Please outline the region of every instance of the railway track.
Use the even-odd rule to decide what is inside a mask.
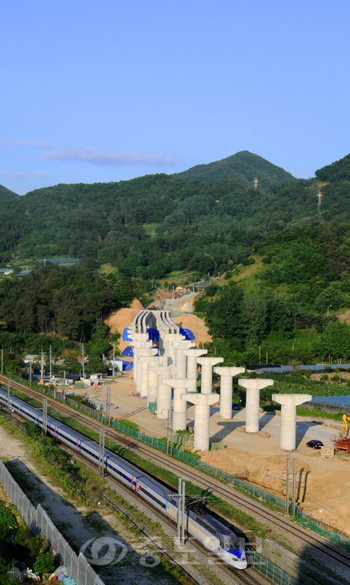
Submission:
[[[140,442],[128,438],[83,414],[71,407],[48,398],[48,405],[57,411],[66,415],[71,418],[77,419],[88,428],[97,432],[103,425],[107,437],[133,451],[143,456],[147,459],[183,478],[188,477],[191,482],[195,482],[198,486],[223,499],[234,506],[239,508],[259,519],[299,540],[301,545],[311,547],[339,563],[345,568],[350,569],[350,553],[331,544],[325,539],[293,523],[288,519],[281,516],[250,498],[225,485],[217,480],[193,467],[178,461]],[[24,385],[10,380],[12,387],[36,399],[43,400],[43,394],[33,390]],[[9,378],[0,374],[0,383],[7,385]]]
[[[185,569],[188,564],[187,551],[179,552],[161,537],[155,531],[144,525],[137,522],[130,512],[126,510],[120,505],[117,504],[102,492],[99,492],[100,497],[108,502],[114,509],[123,514],[147,537],[149,538],[155,547],[183,569],[192,580],[199,585],[204,580],[207,585],[215,585],[206,574],[205,574],[195,565],[190,563],[192,569]],[[244,572],[232,569],[227,566],[203,546],[194,540],[190,543],[212,560],[214,565],[216,564],[220,566],[220,570],[224,572],[229,581],[224,581],[226,583],[234,581],[234,585],[260,585],[271,582],[264,577],[259,575],[260,581],[254,576],[257,573],[251,568],[245,569]],[[172,521],[150,505],[146,500],[140,498],[140,502],[154,514],[158,516],[160,520],[175,530],[175,525]],[[73,449],[67,445],[63,445],[63,449],[74,453],[74,457],[93,469],[97,469],[98,466],[91,461],[88,461]],[[120,489],[120,484],[113,478],[109,476],[108,480]],[[136,492],[130,492],[133,499],[138,500],[139,499]],[[157,544],[156,539],[160,540],[161,546]],[[121,486],[126,490],[126,486]]]

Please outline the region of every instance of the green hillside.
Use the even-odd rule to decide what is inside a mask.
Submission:
[[[149,294],[161,279],[172,283],[179,274],[190,280],[221,276],[197,298],[196,310],[205,315],[214,341],[209,350],[225,358],[225,363],[257,363],[259,346],[271,363],[306,363],[328,359],[350,360],[350,328],[336,319],[350,308],[350,185],[346,173],[349,156],[316,172],[318,177],[309,180],[295,179],[269,188],[265,193],[228,178],[183,180],[179,175],[156,174],[116,183],[58,185],[33,191],[22,197],[12,196],[0,202],[0,263],[28,267],[34,259],[67,256],[82,259],[78,268],[38,267],[24,280],[2,276],[1,284],[3,311],[3,346],[14,348],[15,336],[21,348],[28,347],[27,338],[18,341],[16,335],[39,335],[45,332],[57,331],[73,340],[93,338],[96,320],[117,306],[124,306],[136,295]],[[321,188],[323,197],[320,207],[316,196]],[[97,301],[87,299],[93,289]],[[81,291],[78,285],[83,277],[85,283]],[[95,282],[94,277],[102,266],[101,274]]]
[[[0,201],[12,199],[15,197],[18,197],[18,195],[5,187],[1,185],[0,186]]]
[[[350,154],[341,159],[316,171],[315,173],[318,178],[323,181],[329,182],[342,181],[350,181]]]
[[[196,300],[196,311],[207,314],[205,318],[211,334],[214,338],[212,348],[216,354],[225,357],[228,362],[243,363],[257,363],[259,356],[258,349],[260,345],[264,358],[268,354],[270,363],[311,363],[315,360],[319,362],[330,359],[346,361],[350,360],[350,328],[346,322],[341,325],[336,316],[343,315],[349,319],[350,297],[350,225],[333,222],[326,224],[316,222],[306,226],[287,230],[267,238],[252,247],[250,256],[206,289]]]
[[[271,163],[263,158],[248,151],[242,151],[231,156],[221,160],[207,164],[197,165],[177,175],[183,179],[188,180],[193,180],[197,179],[206,180],[219,180],[228,179],[236,181],[246,188],[252,188],[255,177],[259,179],[259,191],[266,191],[273,185],[279,185],[291,181],[294,177],[283,169]]]
[[[36,190],[22,197],[13,197],[0,203],[0,263],[9,263],[14,255],[26,265],[29,260],[62,256],[82,258],[86,266],[93,267],[109,264],[127,276],[155,279],[163,278],[172,272],[184,270],[200,276],[222,273],[246,258],[260,241],[272,235],[318,222],[322,225],[333,221],[350,224],[349,181],[337,179],[324,185],[318,178],[306,180],[294,180],[271,188],[265,193],[252,187],[246,188],[232,179],[184,180],[177,175],[155,174],[127,181],[109,183],[58,185]],[[317,195],[320,187],[324,196],[319,209]]]

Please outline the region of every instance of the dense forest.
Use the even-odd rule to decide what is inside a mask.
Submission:
[[[231,179],[183,179],[178,175],[151,175],[120,183],[60,185],[34,191],[22,197],[14,197],[0,202],[0,263],[27,262],[35,259],[66,255],[81,258],[87,267],[92,268],[109,263],[116,267],[126,276],[160,279],[175,270],[195,271],[202,275],[221,273],[250,254],[250,248],[258,241],[292,227],[302,227],[317,221],[323,224],[332,221],[350,222],[349,182],[345,179],[350,160],[346,156],[341,162],[342,172],[333,177],[333,164],[320,171],[323,179],[297,180],[276,184],[265,192],[245,187]],[[316,196],[321,187],[323,199],[319,209]],[[251,165],[255,164],[255,155],[251,155]]]
[[[34,259],[68,255],[81,258],[79,267],[64,270],[55,266],[37,267],[25,279],[7,278],[0,280],[0,341],[3,348],[35,348],[41,335],[52,335],[69,343],[93,343],[99,356],[109,348],[108,331],[104,329],[103,320],[111,310],[128,305],[135,296],[141,298],[174,273],[187,273],[187,279],[223,275],[223,281],[209,287],[196,301],[196,312],[204,313],[214,340],[213,350],[225,356],[228,362],[243,363],[257,362],[258,348],[270,361],[306,363],[314,359],[350,359],[350,344],[347,324],[341,325],[335,317],[350,306],[350,155],[317,171],[314,179],[298,180],[260,157],[244,152],[210,165],[202,165],[179,175],[156,174],[118,183],[61,185],[36,190],[21,198],[6,190],[0,191],[0,259],[3,265],[34,266]],[[256,191],[251,184],[255,175],[262,179]],[[100,268],[109,265],[110,276],[103,276]],[[341,346],[334,341],[337,336],[343,340]],[[322,202],[316,196],[322,190]]]
[[[209,180],[219,180],[228,179],[236,181],[246,188],[252,187],[253,180],[258,177],[260,191],[265,192],[272,186],[288,182],[295,178],[289,173],[257,155],[254,155],[248,151],[241,151],[225,159],[207,164],[198,165],[176,175],[183,179],[188,180],[200,179]]]
[[[71,372],[80,371],[76,358],[80,351],[79,344],[84,343],[89,356],[89,369],[102,369],[102,355],[110,353],[112,341],[118,341],[117,336],[111,337],[109,329],[104,323],[104,319],[114,310],[128,306],[136,296],[145,302],[144,295],[152,289],[151,284],[124,277],[118,278],[114,274],[104,277],[97,272],[78,267],[64,268],[49,263],[46,267],[38,266],[24,278],[4,279],[0,281],[0,346],[5,352],[5,364],[15,369],[19,362],[13,358],[25,353],[39,353],[43,348],[46,353],[50,344],[56,357],[65,355],[65,367]]]

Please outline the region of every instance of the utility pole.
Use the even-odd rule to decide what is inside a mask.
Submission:
[[[115,372],[115,343],[113,343],[113,357],[112,374],[114,380]]]
[[[30,388],[32,385],[32,361],[30,358]]]
[[[289,514],[289,485],[290,465],[290,455],[288,452],[287,456],[287,460],[286,479],[286,513]]]
[[[105,439],[105,429],[100,429],[99,436],[99,475],[103,477],[104,475],[104,459]]]
[[[173,453],[173,409],[171,412],[171,431],[170,454],[172,457]]]
[[[43,431],[46,436],[47,433],[47,399],[43,399]]]
[[[9,411],[10,412],[11,412],[10,399],[10,380],[8,380],[8,392],[7,403]]]
[[[182,504],[181,491],[182,479],[178,477],[178,495],[177,499],[178,503],[177,522],[177,542],[180,543],[181,525],[181,502]]]
[[[169,454],[169,431],[170,415],[171,411],[169,408],[167,412],[168,413],[167,418],[167,450],[167,454]]]
[[[295,517],[296,503],[296,459],[297,458],[293,457],[293,473],[292,496],[293,504],[292,513],[293,517]]]
[[[50,357],[49,366],[50,374],[49,372],[50,377],[50,381],[51,383],[52,375],[52,347],[50,344]]]
[[[44,354],[42,349],[41,351],[41,378],[43,384],[44,381]]]
[[[111,422],[111,387],[107,387],[106,406],[106,422],[109,426]]]
[[[1,349],[1,375],[3,375],[3,349]]]
[[[63,397],[63,403],[67,402],[66,401],[66,372],[67,371],[63,370],[59,372],[63,372],[64,376],[64,381],[62,397]]]
[[[181,543],[183,547],[185,544],[185,513],[186,509],[185,502],[185,481],[183,481],[182,486],[182,526]]]
[[[82,342],[82,366],[83,378],[85,378],[85,374],[84,359],[84,345]]]

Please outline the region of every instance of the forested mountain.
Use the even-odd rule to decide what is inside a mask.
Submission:
[[[5,187],[2,185],[0,185],[0,201],[11,199],[15,198],[13,197],[18,197],[18,195]]]
[[[221,160],[207,164],[197,165],[177,175],[183,179],[188,180],[200,179],[203,180],[220,180],[227,179],[234,180],[240,183],[243,187],[248,188],[252,187],[254,179],[257,177],[259,181],[259,190],[265,192],[272,186],[279,185],[291,181],[294,177],[283,169],[273,164],[261,157],[248,151],[242,151],[231,156]]]
[[[318,178],[323,181],[329,182],[340,181],[350,181],[350,154],[341,159],[316,171],[315,173]]]
[[[350,328],[336,321],[336,315],[350,307],[350,164],[350,155],[318,171],[315,179],[291,181],[270,187],[265,193],[230,178],[185,179],[178,175],[155,174],[119,183],[58,185],[0,201],[0,263],[21,263],[25,266],[28,260],[66,255],[81,258],[79,267],[66,269],[50,266],[36,269],[22,280],[9,277],[0,281],[0,329],[2,347],[13,348],[16,342],[26,348],[33,335],[56,333],[71,340],[91,342],[95,338],[96,355],[100,356],[108,345],[101,320],[110,311],[151,290],[157,280],[171,278],[174,271],[186,271],[190,278],[223,275],[224,286],[210,286],[197,301],[197,312],[206,314],[217,355],[223,355],[228,363],[256,363],[259,343],[272,361],[286,363],[294,361],[306,363],[313,359],[350,359]],[[117,272],[107,277],[99,275],[95,269],[109,263]],[[321,188],[323,199],[318,199]]]
[[[84,266],[92,268],[108,263],[118,267],[120,273],[129,276],[160,279],[175,270],[190,270],[202,275],[221,273],[249,256],[251,247],[268,236],[290,228],[296,228],[316,222],[323,224],[331,221],[350,222],[349,182],[337,174],[333,180],[324,184],[328,172],[326,167],[317,172],[324,179],[294,180],[271,188],[265,193],[252,187],[246,188],[232,179],[202,179],[184,180],[178,175],[157,174],[115,183],[58,185],[34,191],[22,197],[16,197],[0,202],[0,263],[9,263],[15,257],[24,262],[38,258],[49,258],[55,256],[66,256],[82,258]],[[321,187],[323,198],[319,208],[317,194]],[[334,165],[346,165],[347,157]]]
[[[207,325],[215,340],[216,353],[223,355],[231,362],[258,363],[258,345],[262,347],[264,358],[267,351],[271,363],[310,363],[315,359],[350,360],[350,329],[346,322],[341,324],[336,319],[336,315],[350,316],[346,312],[350,305],[350,224],[314,222],[305,226],[287,230],[260,241],[251,248],[252,256],[225,274],[225,278],[208,287],[196,300],[196,310],[206,314]]]

